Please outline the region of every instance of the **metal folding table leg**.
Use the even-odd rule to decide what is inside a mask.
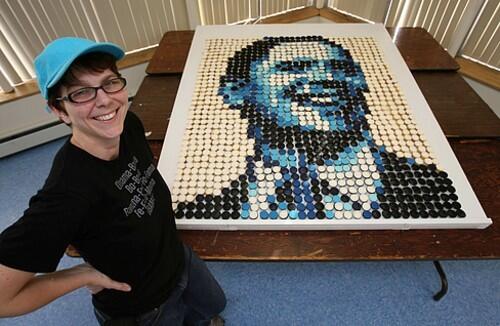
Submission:
[[[434,301],[438,301],[447,293],[448,287],[448,282],[444,271],[439,261],[433,261],[434,265],[436,269],[439,274],[441,281],[441,287],[440,291],[436,293],[433,297]]]

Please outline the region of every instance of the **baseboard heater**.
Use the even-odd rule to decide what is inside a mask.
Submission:
[[[2,158],[21,151],[68,135],[71,133],[71,129],[66,125],[60,121],[55,121],[5,137],[0,140],[0,158]]]

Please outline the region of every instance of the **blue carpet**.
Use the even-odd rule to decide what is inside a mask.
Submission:
[[[450,286],[448,294],[439,302],[432,301],[432,296],[440,287],[439,278],[432,263],[427,261],[377,262],[269,262],[265,263],[247,262],[209,262],[208,265],[226,292],[228,303],[223,315],[229,325],[442,325],[500,325],[500,260],[477,260],[473,261],[442,261]],[[30,197],[41,187],[50,167],[53,156],[64,140],[58,140],[0,160],[0,231],[12,223],[24,210]],[[12,326],[25,325],[41,326],[52,325],[97,325],[93,316],[89,293],[84,288],[66,296],[33,313],[16,318],[0,319],[0,325]],[[79,259],[64,257],[60,264],[62,268],[80,263]]]

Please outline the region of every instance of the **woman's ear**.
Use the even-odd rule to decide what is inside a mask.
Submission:
[[[48,104],[48,106],[52,112],[54,114],[63,122],[68,125],[71,125],[71,121],[69,117],[66,112],[57,107],[53,105]]]

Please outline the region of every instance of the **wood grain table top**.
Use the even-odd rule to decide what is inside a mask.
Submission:
[[[387,28],[387,29],[395,44],[409,68],[413,71],[420,70],[446,70],[457,71],[460,67],[459,65],[437,41],[424,29],[420,27],[404,27],[400,28]]]
[[[194,31],[172,31],[164,34],[155,53],[149,63],[146,69],[146,73],[151,75],[158,74],[162,74],[183,73],[184,67],[194,35]]]

